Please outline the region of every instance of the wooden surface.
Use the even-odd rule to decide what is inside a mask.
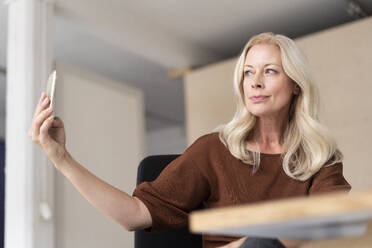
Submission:
[[[190,216],[190,228],[192,232],[238,236],[250,236],[273,237],[314,240],[335,237],[356,236],[364,234],[367,227],[367,223],[372,217],[372,190],[347,194],[345,193],[336,193],[317,195],[309,197],[290,198],[281,200],[235,206],[204,210],[193,212]]]

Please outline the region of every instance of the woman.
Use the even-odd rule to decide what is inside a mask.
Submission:
[[[47,109],[48,100],[43,93],[37,106],[29,133],[35,143],[39,144],[57,168],[93,205],[112,218],[128,230],[145,229],[149,231],[163,230],[187,225],[188,213],[196,209],[208,208],[312,194],[337,190],[350,190],[351,188],[342,175],[342,155],[325,128],[318,122],[318,111],[317,92],[312,80],[305,57],[292,40],[284,36],[270,33],[263,33],[251,38],[243,50],[235,69],[234,82],[237,110],[233,119],[228,123],[216,129],[216,132],[202,136],[187,149],[184,154],[172,162],[154,182],[145,182],[138,186],[131,196],[117,189],[97,178],[72,158],[65,148],[65,135],[62,119],[52,117],[53,109]],[[295,247],[301,243],[293,240],[271,240],[203,235],[203,247],[249,247],[249,243],[256,245],[261,241],[261,247]]]

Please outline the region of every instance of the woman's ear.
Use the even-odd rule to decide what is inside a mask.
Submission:
[[[298,95],[300,92],[300,87],[296,84],[294,88],[293,94],[296,95]]]

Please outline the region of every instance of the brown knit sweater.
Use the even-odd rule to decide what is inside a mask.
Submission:
[[[342,163],[323,168],[311,178],[303,182],[288,177],[283,170],[280,154],[261,154],[261,162],[259,170],[252,175],[252,167],[235,158],[221,142],[216,132],[199,137],[183,154],[168,165],[154,182],[143,182],[133,191],[133,196],[138,197],[147,207],[152,217],[152,227],[146,231],[159,231],[187,226],[189,213],[194,210],[204,208],[211,208],[283,198],[307,195],[329,191],[342,190],[349,191],[351,187],[342,175]],[[235,240],[240,237],[231,237],[203,235],[203,247],[210,248],[224,245]]]

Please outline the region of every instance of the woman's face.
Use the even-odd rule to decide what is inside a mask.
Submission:
[[[243,88],[244,92],[245,104],[248,110],[254,115],[259,117],[268,116],[275,116],[284,114],[288,114],[291,101],[293,94],[298,94],[299,88],[294,86],[296,85],[285,73],[282,66],[281,53],[278,46],[271,44],[256,44],[248,52],[245,60]]]

